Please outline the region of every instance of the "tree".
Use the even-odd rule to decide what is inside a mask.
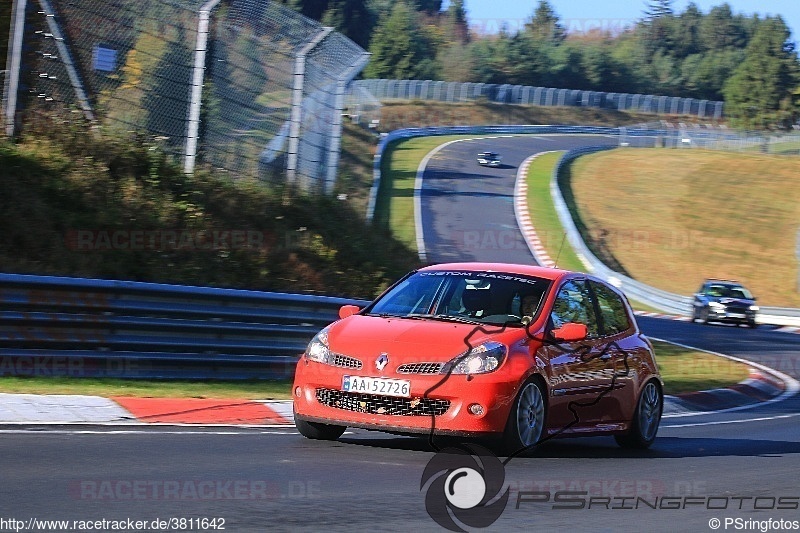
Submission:
[[[437,13],[441,11],[442,5],[442,0],[413,0],[414,8],[415,6],[416,11],[422,11],[431,14]]]
[[[403,1],[398,1],[392,9],[391,14],[380,19],[371,40],[369,50],[372,56],[364,72],[365,77],[370,78],[415,79],[436,78],[436,65],[433,60],[436,54],[435,48],[417,23],[417,13]]]
[[[681,66],[683,81],[681,96],[719,101],[724,100],[723,87],[726,81],[743,61],[744,57],[744,50],[731,48],[724,50],[708,52],[704,54],[693,54],[685,58]]]
[[[525,30],[536,39],[556,44],[563,42],[566,37],[566,32],[552,6],[545,0],[540,0],[538,5],[531,18],[525,25]]]
[[[695,3],[691,2],[683,13],[682,13],[675,19],[675,23],[672,30],[673,40],[672,46],[674,55],[679,58],[685,58],[690,55],[699,53],[701,49],[700,31],[703,15]]]
[[[655,0],[648,4],[648,8],[645,12],[645,17],[640,26],[640,32],[648,54],[651,55],[660,50],[668,53],[672,51],[674,20],[674,12],[671,5],[673,0]]]
[[[330,0],[321,18],[322,24],[334,28],[363,48],[368,46],[374,26],[373,16],[364,0]]]
[[[730,5],[726,3],[712,8],[708,15],[702,20],[700,33],[702,45],[704,50],[723,50],[727,48],[744,48],[747,41],[747,36],[745,30],[741,25],[742,19],[733,16]]]
[[[469,48],[474,66],[471,77],[467,81],[486,83],[506,83],[509,69],[508,64],[510,37],[506,31],[502,31],[496,36],[482,38],[472,43]]]
[[[446,13],[446,24],[451,35],[454,41],[463,44],[469,42],[470,39],[467,15],[464,5],[464,0],[451,0]]]
[[[793,43],[789,41],[790,32],[781,17],[767,17],[757,28],[745,51],[745,58],[725,84],[724,93],[728,113],[747,126],[765,127],[780,124],[787,125],[792,118],[793,92],[800,82],[796,52]]]
[[[647,8],[645,12],[645,22],[652,22],[653,20],[667,16],[674,16],[674,11],[672,7],[673,0],[652,0],[647,4]]]

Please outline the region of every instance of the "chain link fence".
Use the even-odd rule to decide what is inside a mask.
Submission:
[[[716,120],[723,117],[723,102],[662,96],[620,93],[611,93],[503,84],[467,83],[424,80],[404,80],[371,79],[355,81],[351,90],[354,98],[358,98],[359,93],[365,91],[378,100],[429,100],[447,102],[464,102],[482,99],[497,103],[551,106],[581,106],[659,114],[687,115]]]
[[[13,25],[9,42],[15,50],[9,56],[3,104],[8,134],[19,133],[42,113],[70,120],[80,117],[106,130],[149,135],[167,153],[182,161],[187,172],[191,172],[197,163],[236,175],[285,180],[308,192],[332,192],[337,167],[345,88],[367,62],[368,54],[345,37],[277,3],[263,0],[79,0],[15,0],[14,9],[22,14],[23,25]]]

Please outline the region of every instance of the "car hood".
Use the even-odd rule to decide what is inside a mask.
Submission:
[[[328,333],[329,347],[334,352],[360,358],[369,357],[376,357],[383,352],[400,357],[403,362],[445,362],[473,347],[489,339],[508,342],[525,330],[518,328],[501,328],[497,326],[480,326],[427,319],[387,318],[374,316],[354,315],[332,324]],[[481,329],[500,332],[491,334],[484,333]]]
[[[754,305],[754,300],[743,298],[720,297],[710,298],[711,301],[715,301],[725,305],[743,306],[747,306]]]

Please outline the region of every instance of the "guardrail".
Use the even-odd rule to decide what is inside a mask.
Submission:
[[[170,285],[150,283],[10,274],[0,274],[0,375],[28,376],[39,375],[62,375],[80,377],[215,379],[280,379],[292,376],[297,357],[320,328],[338,318],[338,308],[345,304],[365,305],[364,301],[333,297]]]

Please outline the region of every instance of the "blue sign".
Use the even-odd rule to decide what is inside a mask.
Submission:
[[[117,50],[108,48],[98,45],[94,46],[93,61],[93,68],[98,71],[113,72],[116,68],[116,62]]]

